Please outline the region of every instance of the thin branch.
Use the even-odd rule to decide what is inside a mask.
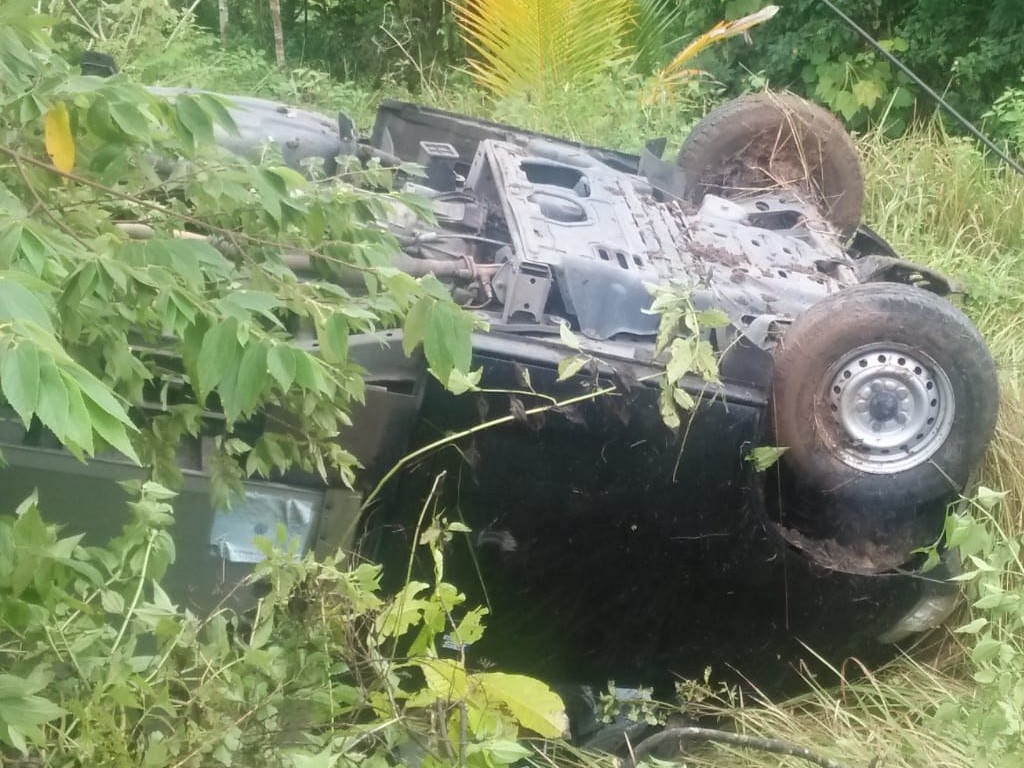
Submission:
[[[36,205],[33,210],[41,210],[44,215],[59,229],[88,250],[89,246],[79,235],[62,221],[58,217],[50,208],[50,206],[44,201],[26,173],[22,163],[23,158],[13,155],[12,156],[15,166],[24,183],[36,202]]]
[[[516,415],[511,414],[489,420],[459,432],[451,434],[408,453],[396,462],[374,487],[361,506],[361,510],[366,510],[376,500],[383,488],[399,471],[412,462],[434,451],[480,432],[515,420]],[[591,400],[614,393],[618,390],[618,386],[610,386],[598,389],[551,404],[526,409],[522,415],[530,416],[548,412],[557,408]],[[641,377],[640,382],[663,374],[659,373]]]
[[[51,172],[61,177],[100,191],[114,198],[152,210],[170,218],[174,218],[206,231],[226,237],[242,254],[243,252],[237,241],[284,250],[286,246],[281,242],[255,237],[242,232],[218,226],[202,219],[172,210],[158,203],[120,191],[101,183],[77,174],[61,171],[51,164],[21,153],[8,147],[0,145],[0,153],[12,158],[17,163],[25,163]],[[313,250],[291,246],[287,246],[294,253],[339,264],[358,271],[372,271],[359,265],[341,261]]]
[[[95,41],[100,42],[104,41],[103,36],[96,31],[89,23],[73,1],[69,0],[67,5],[75,16],[77,20],[73,23],[87,33]]]
[[[673,727],[664,730],[645,739],[635,746],[631,760],[627,764],[630,768],[634,768],[654,751],[659,745],[674,739],[680,741],[704,741],[736,745],[760,751],[799,758],[823,768],[854,768],[850,765],[814,753],[810,749],[780,740],[750,736],[721,730],[698,727]]]

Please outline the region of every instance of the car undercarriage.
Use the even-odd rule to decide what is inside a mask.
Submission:
[[[363,465],[353,488],[330,487],[314,476],[247,481],[245,501],[229,511],[211,506],[203,437],[180,452],[187,485],[178,503],[175,536],[179,557],[168,576],[169,590],[186,605],[204,610],[232,591],[259,557],[252,538],[280,522],[308,549],[325,552],[341,546],[383,563],[397,588],[416,545],[425,499],[470,530],[449,543],[448,575],[474,601],[490,608],[487,635],[466,652],[470,660],[566,683],[660,685],[713,668],[769,687],[792,677],[811,651],[828,659],[885,657],[889,644],[941,622],[954,605],[956,552],[945,552],[940,567],[921,574],[922,549],[937,544],[948,507],[959,499],[992,436],[997,396],[995,369],[982,338],[950,300],[951,281],[901,257],[859,221],[862,184],[850,140],[822,109],[762,93],[719,108],[746,141],[716,146],[724,116],[713,113],[693,131],[675,163],[661,159],[657,142],[633,156],[400,102],[382,103],[371,137],[360,141],[351,123],[255,99],[228,101],[239,132],[220,136],[227,150],[253,155],[269,143],[296,169],[315,161],[343,178],[346,159],[393,168],[405,191],[428,201],[432,220],[397,206],[385,224],[401,244],[393,265],[414,276],[433,275],[488,328],[473,334],[473,367],[482,371],[477,390],[455,396],[431,375],[420,356],[406,357],[398,329],[351,338],[351,358],[366,370],[367,401],[338,439]],[[111,458],[78,465],[51,439],[4,420],[2,490],[11,499],[40,488],[44,510],[93,536],[111,536],[118,523],[88,502],[136,470]],[[677,430],[665,425],[658,403],[668,358],[656,342],[661,319],[651,308],[657,285],[682,292],[695,310],[720,312],[723,323],[696,331],[715,353],[717,381],[689,374],[677,383],[694,403]],[[776,170],[740,179],[744,148],[774,146],[789,168],[802,157],[804,176],[782,183]],[[751,454],[763,446],[783,449],[776,464],[758,468]],[[559,375],[559,363],[576,354],[588,359],[570,376]],[[754,154],[745,167],[761,172],[766,161]],[[317,267],[300,259],[299,273]]]

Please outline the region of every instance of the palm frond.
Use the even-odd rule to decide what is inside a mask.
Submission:
[[[779,6],[769,5],[756,12],[732,21],[721,21],[709,30],[696,38],[671,60],[672,61],[656,73],[649,87],[648,100],[664,97],[670,92],[673,86],[700,72],[686,66],[690,62],[705,49],[718,42],[738,35],[745,34],[752,28],[773,18],[779,10]]]
[[[635,9],[632,36],[632,45],[636,53],[636,67],[640,72],[651,73],[663,60],[663,54],[674,39],[682,19],[682,10],[679,0],[634,0]]]
[[[631,21],[632,0],[450,0],[456,19],[468,44],[475,54],[469,61],[470,69],[478,83],[497,95],[525,94],[543,102],[549,92],[571,82],[593,77],[624,58],[623,35]]]

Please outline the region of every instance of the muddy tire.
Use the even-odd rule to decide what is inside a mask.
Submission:
[[[697,203],[708,193],[735,199],[767,189],[789,188],[814,202],[828,221],[845,237],[853,233],[861,221],[864,195],[864,182],[857,151],[849,135],[835,117],[825,109],[792,94],[758,93],[744,96],[720,105],[699,122],[687,138],[677,157],[677,164],[686,174],[690,200]]]
[[[936,295],[912,286],[884,283],[855,286],[821,301],[797,319],[784,336],[775,355],[775,370],[770,405],[771,441],[788,449],[778,467],[793,505],[780,511],[782,522],[807,537],[856,546],[879,566],[894,567],[907,559],[914,548],[933,543],[941,528],[945,505],[959,493],[982,458],[993,434],[998,405],[998,387],[995,365],[981,335],[957,308]]]

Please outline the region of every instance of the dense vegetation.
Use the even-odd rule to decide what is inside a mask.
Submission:
[[[850,0],[836,5],[972,120],[985,122],[989,131],[1019,150],[1024,144],[1024,6],[1014,0],[959,2],[955,0]],[[857,130],[883,120],[891,136],[934,113],[936,106],[819,0],[796,0],[786,3],[766,34],[757,34],[755,45],[736,41],[704,54],[698,64],[706,73],[703,89],[733,94],[765,85],[792,90],[829,106]],[[280,0],[284,57],[304,88],[326,73],[340,81],[427,91],[439,79],[448,80],[473,49],[458,32],[456,2],[396,0]],[[226,56],[258,82],[267,78],[264,53],[274,49],[271,3],[226,1],[113,3],[108,0],[54,0],[43,4],[63,17],[57,37],[71,50],[97,46],[121,54],[124,61],[151,80],[170,75],[180,81],[202,77],[203,68]],[[733,19],[765,6],[763,0],[602,0],[590,6],[629,18],[621,32],[640,52],[624,75],[649,74],[670,59],[684,44],[722,19]],[[595,67],[598,75],[617,55],[624,38],[602,24],[604,60]],[[226,52],[213,36],[199,37],[187,34],[192,23],[214,32],[220,27],[219,6],[227,9],[224,37],[233,50]],[[535,4],[540,10],[557,10],[558,2]],[[195,11],[183,24],[182,9]],[[470,3],[485,8],[493,3]]]
[[[49,527],[33,499],[0,523],[0,743],[48,765],[394,765],[425,754],[428,764],[595,763],[599,759],[521,739],[522,729],[554,737],[561,724],[557,701],[536,681],[468,671],[435,655],[442,629],[468,641],[480,631],[482,613],[466,609],[439,562],[433,583],[412,583],[394,600],[380,594],[376,569],[272,556],[262,568],[273,587],[252,627],[226,611],[204,620],[178,610],[156,584],[170,556],[167,533],[174,439],[200,427],[196,405],[181,402],[156,421],[139,422],[131,409],[162,370],[158,360],[129,352],[128,332],[152,343],[170,334],[198,390],[215,394],[233,423],[266,406],[284,407],[303,419],[303,442],[290,430],[253,443],[229,435],[219,444],[224,487],[249,472],[296,462],[324,473],[350,471],[350,459],[327,438],[362,391],[358,373],[346,365],[345,340],[350,331],[406,323],[413,306],[429,307],[440,327],[460,329],[448,343],[431,345],[433,368],[453,386],[465,385],[460,348],[470,327],[440,290],[382,267],[391,242],[368,222],[394,195],[350,186],[328,195],[286,170],[228,163],[203,149],[214,124],[224,118],[215,99],[160,103],[130,81],[198,85],[347,110],[365,127],[377,98],[408,93],[443,106],[631,150],[653,134],[680,137],[723,87],[694,77],[650,99],[651,76],[681,47],[676,41],[757,6],[756,2],[635,2],[643,28],[624,30],[599,68],[547,95],[542,111],[531,93],[488,94],[452,68],[468,52],[448,3],[281,0],[288,69],[272,67],[269,4],[232,2],[227,46],[173,3],[45,2],[58,21],[52,42],[28,1],[0,5],[0,371],[5,399],[24,417],[36,416],[82,456],[110,445],[153,466],[152,481],[132,487],[131,523],[110,547],[87,550]],[[1022,378],[1024,355],[1024,184],[932,119],[911,124],[912,102],[899,94],[903,82],[817,3],[799,0],[754,34],[755,46],[730,41],[698,61],[731,90],[769,81],[816,95],[858,126],[869,179],[868,218],[901,252],[966,280],[965,308],[989,338],[1001,370],[1004,399],[998,440],[978,494],[949,524],[948,537],[966,556],[964,615],[905,659],[836,688],[816,686],[792,702],[754,702],[692,685],[686,712],[722,718],[744,733],[788,739],[852,765],[1019,766],[1024,758],[1024,568],[1020,550],[1024,502]],[[950,84],[958,104],[977,118],[989,110],[1003,138],[1024,143],[1024,10],[1012,0],[990,3],[859,0],[843,8],[906,57],[934,87]],[[359,268],[378,290],[367,298],[348,295],[329,281],[299,284],[278,256],[284,246]],[[75,77],[69,61],[86,46],[111,50],[131,77],[99,85]],[[804,764],[711,743],[687,755],[687,764],[721,768]],[[320,337],[324,355],[311,356],[270,319],[281,310],[306,319]],[[231,261],[206,243],[169,237],[180,229],[212,231],[243,244],[245,257]],[[147,221],[158,237],[132,243],[111,222],[127,212]],[[188,169],[162,179],[150,162],[160,152],[190,159]],[[898,139],[867,123],[884,112],[911,125]],[[58,168],[73,126],[75,161],[62,175],[40,160],[49,152]],[[454,529],[439,519],[423,540],[436,548]],[[198,3],[199,22],[216,28],[216,2]]]

